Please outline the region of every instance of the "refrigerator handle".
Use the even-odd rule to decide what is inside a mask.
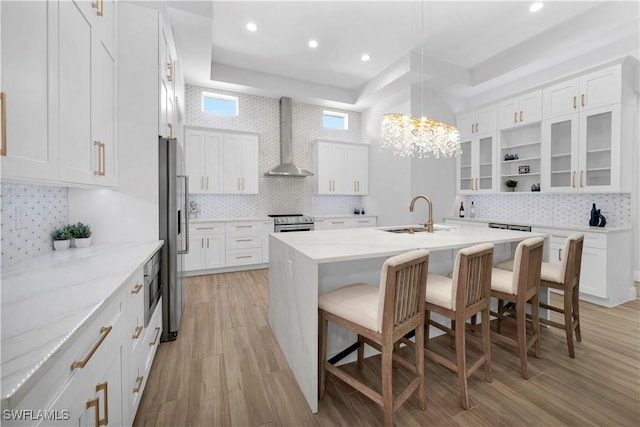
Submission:
[[[178,175],[178,177],[184,179],[184,208],[185,216],[184,214],[185,222],[185,249],[176,251],[179,254],[185,254],[189,253],[189,221],[188,200],[189,178],[185,175]]]

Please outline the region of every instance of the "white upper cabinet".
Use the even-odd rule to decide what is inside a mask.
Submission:
[[[224,193],[239,194],[258,194],[258,157],[259,153],[258,136],[250,134],[234,134],[224,133],[223,171],[223,187]]]
[[[368,145],[325,141],[315,141],[313,154],[314,160],[314,185],[316,194],[335,195],[368,195]]]
[[[495,131],[497,127],[497,109],[495,105],[492,105],[475,111],[459,115],[457,118],[457,127],[463,139],[470,136],[489,133]]]
[[[540,122],[542,118],[542,92],[539,90],[501,102],[498,107],[499,115],[499,130]]]
[[[496,181],[496,159],[497,139],[496,132],[490,132],[482,135],[474,136],[468,136],[461,140],[461,144],[462,154],[457,157],[457,192],[460,194],[468,194],[480,192],[493,192],[497,190]]]
[[[159,123],[159,135],[168,138],[172,138],[176,136],[175,127],[175,84],[174,61],[171,49],[170,36],[168,30],[161,24],[159,39],[159,48],[160,98]]]
[[[544,118],[548,119],[617,103],[622,102],[622,87],[621,64],[593,72],[549,86],[543,90],[543,104]]]
[[[2,178],[21,178],[51,181],[58,180],[57,93],[57,84],[55,74],[49,71],[56,70],[57,56],[55,45],[47,42],[55,37],[55,12],[50,2],[0,2],[1,16],[1,85],[3,94],[2,107],[3,114]]]
[[[224,134],[221,132],[215,132],[196,129],[185,129],[185,150],[187,175],[189,176],[189,194],[202,193],[210,193],[214,194],[222,192],[223,172],[223,140]]]

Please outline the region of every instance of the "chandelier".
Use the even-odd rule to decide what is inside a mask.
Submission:
[[[393,150],[395,155],[404,156],[416,156],[420,158],[431,157],[438,158],[442,157],[449,158],[461,154],[460,141],[460,134],[455,126],[428,118],[423,114],[424,108],[424,48],[421,48],[421,118],[415,118],[411,116],[394,113],[384,114],[381,124],[381,148]],[[423,38],[424,40],[424,0],[422,4],[421,23]]]

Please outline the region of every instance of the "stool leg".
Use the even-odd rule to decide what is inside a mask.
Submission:
[[[389,343],[382,343],[382,399],[385,424],[386,427],[393,427],[393,404],[392,381],[392,372],[393,374],[392,362],[393,344]]]
[[[323,399],[325,391],[326,381],[326,372],[325,368],[326,358],[326,345],[327,333],[328,321],[324,317],[322,311],[320,311],[319,316],[319,321],[318,323],[319,331],[318,335],[319,339],[319,393],[319,399]]]
[[[358,344],[359,344],[357,352],[357,365],[358,369],[362,369],[362,365],[364,350],[365,343],[364,341],[364,337],[360,335],[358,335]]]
[[[517,303],[516,312],[516,324],[518,351],[519,351],[521,368],[521,374],[524,379],[528,379],[527,356],[526,315],[526,301],[521,308]]]
[[[468,392],[466,374],[465,324],[466,322],[461,320],[456,322],[455,331],[456,350],[457,368],[459,388],[460,392],[461,404],[464,409],[468,409],[469,405],[468,400]]]
[[[430,327],[430,311],[426,310],[425,311],[425,316],[424,337],[424,347],[427,348],[429,343]]]
[[[532,297],[531,304],[532,327],[533,333],[535,337],[534,346],[534,353],[536,358],[541,358],[541,340],[539,324],[539,292]],[[525,334],[526,336],[526,329]]]
[[[420,385],[418,390],[419,408],[426,411],[426,393],[424,379],[424,344],[425,330],[423,325],[419,325],[415,330],[415,349],[416,369],[417,377],[420,378]]]
[[[497,333],[501,333],[502,319],[504,308],[504,300],[500,299],[498,301],[497,313],[498,313],[496,325],[496,329]]]
[[[492,382],[491,352],[490,333],[490,319],[489,308],[487,308],[482,310],[481,314],[482,342],[482,347],[483,351],[486,356],[485,367],[485,380],[488,382]]]
[[[575,358],[573,339],[573,288],[569,286],[565,288],[563,301],[564,305],[564,319],[565,331],[568,349],[569,354],[570,358]]]
[[[573,311],[573,316],[575,323],[575,333],[577,342],[581,342],[580,322],[579,307],[579,289],[577,286],[573,291],[573,305],[572,303]]]

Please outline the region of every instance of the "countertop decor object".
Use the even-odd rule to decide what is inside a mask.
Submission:
[[[54,230],[51,235],[53,241],[53,245],[55,250],[64,250],[69,248],[70,246],[72,235],[71,230],[68,225]]]
[[[78,248],[82,248],[90,246],[91,242],[91,236],[92,234],[90,226],[79,222],[69,226],[72,236],[72,245]]]
[[[393,150],[394,154],[404,157],[408,156],[422,158],[432,157],[437,158],[442,157],[446,158],[455,157],[462,153],[460,145],[460,134],[457,128],[453,125],[427,118],[424,113],[424,48],[421,46],[421,103],[420,118],[402,114],[392,113],[384,114],[381,124],[381,148]],[[424,0],[421,3],[421,39],[425,40],[424,29],[424,21],[425,17],[424,6]]]
[[[593,203],[590,215],[589,226],[598,226],[599,222],[599,211],[596,207],[596,203]]]
[[[514,192],[516,185],[517,187],[518,181],[516,180],[509,179],[505,181],[505,184],[508,189],[508,191],[513,192]]]

